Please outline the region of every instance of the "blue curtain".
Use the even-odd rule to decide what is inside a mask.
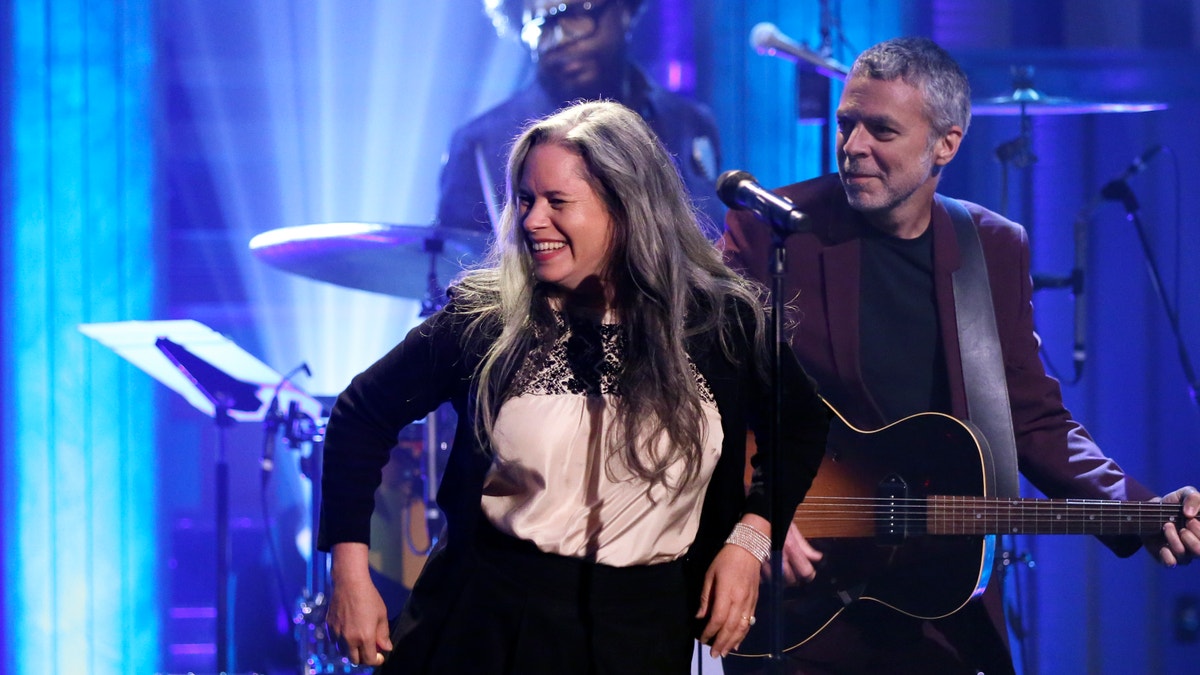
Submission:
[[[84,337],[76,327],[82,323],[153,318],[154,294],[152,163],[149,99],[152,72],[151,3],[147,1],[21,0],[10,7],[5,44],[6,82],[11,98],[5,113],[8,165],[4,219],[3,399],[3,550],[4,672],[151,673],[158,664],[156,471],[152,382],[113,353]]]

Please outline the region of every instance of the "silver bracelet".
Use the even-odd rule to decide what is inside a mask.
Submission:
[[[725,543],[736,545],[750,552],[760,563],[765,563],[771,556],[771,541],[769,537],[753,527],[738,521]]]

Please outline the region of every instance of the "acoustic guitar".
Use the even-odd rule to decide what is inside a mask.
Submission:
[[[996,534],[1148,535],[1160,532],[1164,522],[1181,522],[1181,505],[1107,500],[1002,498],[989,495],[988,450],[979,431],[969,423],[940,413],[920,413],[874,431],[857,430],[835,411],[827,451],[813,485],[793,518],[799,530],[823,554],[815,581],[783,589],[783,652],[800,646],[824,629],[846,608],[855,602],[874,602],[915,618],[934,619],[951,615],[985,590],[994,564]],[[757,622],[733,656],[753,658],[770,656],[770,600],[764,587],[756,611]]]

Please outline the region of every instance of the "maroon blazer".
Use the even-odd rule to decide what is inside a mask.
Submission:
[[[1039,355],[1040,339],[1034,331],[1029,245],[1024,228],[974,203],[962,202],[977,225],[987,265],[1011,405],[1020,472],[1047,497],[1140,500],[1152,499],[1155,494],[1127,475],[1112,459],[1106,457],[1064,406],[1059,383],[1046,374]],[[871,225],[849,205],[836,173],[776,190],[811,217],[812,231],[788,237],[785,293],[796,310],[792,345],[804,368],[818,382],[822,395],[854,425],[868,430],[887,424],[863,381],[860,359],[859,317],[860,234]],[[968,418],[951,277],[961,263],[954,228],[947,211],[935,202],[932,212],[934,283],[938,316],[945,350],[953,416]],[[724,241],[727,261],[748,275],[769,285],[771,230],[748,211],[730,211]],[[1101,539],[1120,556],[1132,555],[1142,545],[1138,537],[1109,537]],[[985,603],[998,631],[1006,638],[999,593],[985,593]]]

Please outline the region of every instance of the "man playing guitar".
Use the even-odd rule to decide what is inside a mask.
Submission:
[[[848,430],[877,430],[899,420],[906,421],[882,431],[850,436],[842,451],[834,440],[817,482],[837,480],[836,468],[850,477],[841,485],[872,513],[866,535],[884,559],[863,562],[862,569],[831,568],[830,562],[857,559],[824,546],[823,517],[816,509],[829,506],[815,483],[784,546],[785,576],[833,593],[801,601],[819,617],[785,644],[788,673],[1013,673],[998,583],[983,591],[981,601],[966,602],[990,572],[990,561],[980,543],[988,528],[964,534],[976,566],[968,569],[965,592],[911,610],[900,605],[932,594],[902,592],[923,582],[936,589],[955,583],[938,548],[922,564],[918,551],[899,545],[913,534],[937,534],[931,515],[943,514],[947,506],[929,495],[989,496],[986,444],[969,429],[939,428],[940,422],[970,419],[961,353],[969,348],[959,340],[952,278],[963,260],[950,212],[935,192],[942,169],[955,157],[970,121],[970,92],[965,74],[946,52],[927,39],[901,38],[876,45],[859,56],[849,74],[836,115],[838,173],[778,189],[810,218],[811,230],[787,238],[785,292],[798,320],[792,347]],[[1123,529],[1093,531],[1120,557],[1143,547],[1171,568],[1200,555],[1200,492],[1189,486],[1160,497],[1130,477],[1099,448],[1063,405],[1059,383],[1044,372],[1034,328],[1028,240],[1024,228],[982,207],[963,202],[981,244],[994,312],[1020,473],[1052,499],[1167,503],[1175,506],[1153,513],[1161,521]],[[725,242],[728,260],[754,278],[768,282],[771,259],[771,231],[747,212],[730,211]],[[983,518],[1000,507],[1006,519],[1030,504],[986,501],[969,504],[970,511],[950,511],[950,521]],[[933,439],[958,438],[960,451],[981,458],[959,465],[926,445]],[[882,591],[864,583],[879,568],[926,577],[882,583]],[[728,658],[726,673],[762,671],[765,659]],[[1044,523],[1055,524],[1077,503],[1063,501]],[[931,410],[937,423],[919,415],[913,425],[909,417]]]

